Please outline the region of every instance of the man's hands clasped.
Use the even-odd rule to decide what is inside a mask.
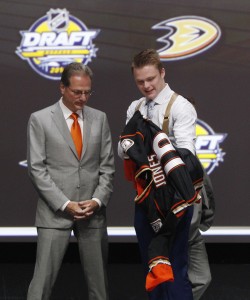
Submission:
[[[99,207],[98,203],[94,200],[86,200],[78,202],[70,201],[64,210],[72,216],[73,216],[74,220],[87,219],[91,216],[93,215],[93,214]]]

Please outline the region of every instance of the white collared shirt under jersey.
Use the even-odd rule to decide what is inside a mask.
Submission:
[[[68,127],[69,129],[69,131],[71,131],[71,127],[73,123],[74,120],[70,117],[72,113],[72,111],[65,106],[61,98],[59,101],[59,104],[62,111]],[[78,113],[78,122],[80,126],[82,135],[83,137],[83,111],[81,110],[76,111],[77,115]],[[95,200],[98,204],[100,208],[102,204],[100,200],[96,198],[92,198],[92,200]],[[63,212],[70,201],[67,201],[61,208],[61,209]]]
[[[195,124],[196,126],[197,115],[196,111],[193,106],[188,100],[183,97],[179,95],[174,102],[170,111],[169,120],[169,137],[174,146],[181,148],[185,148],[190,150],[195,155],[195,149],[196,131]],[[166,109],[169,102],[174,92],[169,86],[170,85],[166,84],[165,88],[158,94],[156,98],[152,100],[156,103],[154,107],[152,121],[154,123],[160,128],[162,129],[163,121]],[[143,102],[142,103],[139,110],[143,116],[147,117],[147,100],[144,96],[138,100],[132,102],[127,111],[127,115],[126,124],[132,117],[139,103]]]

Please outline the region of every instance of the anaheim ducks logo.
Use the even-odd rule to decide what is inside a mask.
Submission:
[[[42,17],[38,20],[26,31],[21,31],[22,39],[20,46],[17,47],[16,54],[22,59],[27,61],[34,71],[46,78],[56,80],[60,79],[64,66],[72,62],[79,62],[84,64],[88,64],[96,54],[97,49],[92,42],[99,32],[99,30],[88,30],[85,24],[78,19],[69,14],[69,12],[65,9],[50,9],[45,16]]]
[[[214,45],[219,39],[221,35],[221,31],[218,25],[212,21],[208,19],[202,17],[194,16],[183,16],[166,20],[159,23],[153,26],[152,29],[166,30],[167,34],[157,39],[157,41],[165,44],[165,46],[158,50],[161,60],[175,60],[182,59],[196,55],[208,49]]]
[[[197,120],[196,129],[196,135],[197,137],[195,146],[196,148],[197,155],[203,166],[208,174],[209,174],[213,171],[215,167],[218,167],[219,163],[224,161],[223,157],[225,154],[220,147],[220,143],[223,142],[227,135],[226,133],[215,133],[211,127],[207,124],[201,120]]]

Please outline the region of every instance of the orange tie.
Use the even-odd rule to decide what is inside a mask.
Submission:
[[[71,132],[72,138],[74,142],[79,159],[80,159],[82,150],[82,137],[81,130],[80,126],[78,122],[78,114],[76,113],[72,113],[70,116],[74,121],[71,127]]]

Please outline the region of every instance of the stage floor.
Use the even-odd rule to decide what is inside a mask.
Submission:
[[[250,265],[249,244],[241,245],[227,245],[209,245],[207,246],[212,276],[212,282],[201,300],[250,300]],[[136,244],[110,244],[108,276],[109,280],[110,300],[147,300],[147,296],[144,289],[144,282],[143,273],[138,248]],[[0,300],[26,300],[26,295],[29,283],[32,277],[34,267],[36,243],[12,244],[8,244],[0,243]],[[55,286],[51,300],[80,300],[87,299],[86,287],[83,275],[79,261],[79,256],[76,244],[71,244],[67,252]]]
[[[202,300],[250,300],[250,265],[227,265],[223,264],[217,265],[212,264],[211,268],[213,279],[211,284]],[[144,284],[142,269],[140,264],[109,264],[109,271],[110,300],[146,300],[147,298],[143,288]],[[26,300],[26,292],[33,273],[34,264],[7,264],[0,264],[1,275],[0,290],[0,300]],[[52,300],[80,300],[87,299],[86,288],[80,265],[77,263],[64,263],[61,270],[53,292]]]

